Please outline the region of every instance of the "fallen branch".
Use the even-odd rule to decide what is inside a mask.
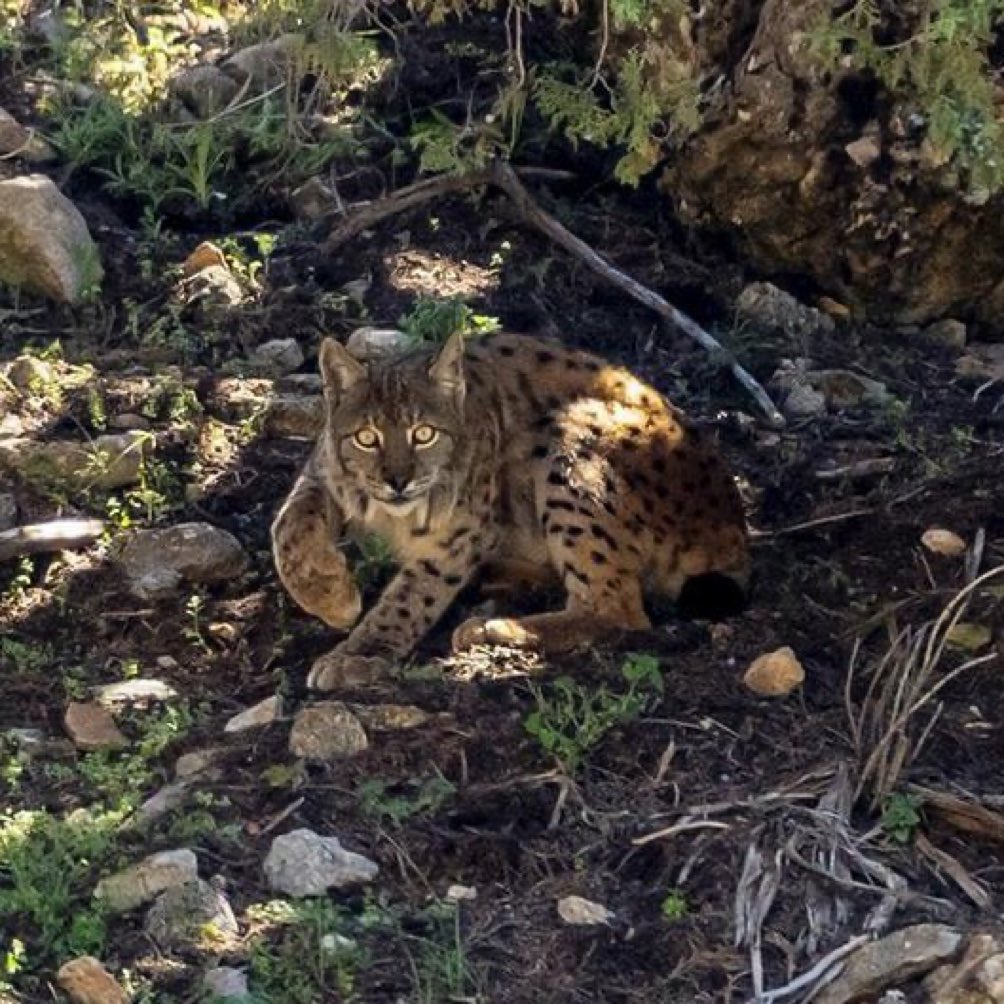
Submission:
[[[772,428],[784,428],[786,421],[759,382],[711,335],[695,321],[659,295],[612,265],[585,242],[538,206],[520,180],[516,170],[506,162],[497,160],[487,169],[439,176],[410,185],[376,202],[367,204],[355,210],[332,230],[326,242],[326,250],[332,252],[368,228],[385,219],[444,195],[490,184],[502,190],[511,200],[519,215],[607,281],[655,312],[667,323],[681,331],[727,365],[735,378],[754,399]]]
[[[44,523],[25,525],[0,533],[0,562],[32,554],[53,552],[90,546],[100,537],[104,530],[104,522],[92,519],[60,519]]]

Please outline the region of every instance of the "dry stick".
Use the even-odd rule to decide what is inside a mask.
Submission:
[[[0,562],[30,554],[50,552],[89,546],[99,538],[105,529],[102,521],[91,519],[61,519],[45,523],[25,525],[0,533]]]
[[[767,393],[751,374],[743,368],[721,344],[695,321],[656,293],[615,267],[536,204],[509,163],[495,161],[489,169],[442,176],[413,184],[379,201],[362,207],[337,226],[328,237],[325,249],[332,251],[377,222],[442,195],[488,184],[498,187],[507,194],[521,217],[541,231],[568,252],[582,261],[601,277],[662,317],[664,321],[680,330],[710,353],[725,361],[735,378],[755,400],[772,428],[782,428],[787,423]]]

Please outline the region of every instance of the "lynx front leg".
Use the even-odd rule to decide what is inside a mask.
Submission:
[[[350,569],[343,554],[335,545],[344,525],[342,514],[327,490],[313,474],[309,463],[276,516],[271,529],[274,559],[279,576],[284,586],[301,608],[338,630],[346,630],[358,620],[361,610],[361,599]]]
[[[373,683],[388,671],[395,662],[405,658],[444,614],[459,592],[471,578],[483,559],[495,546],[494,536],[473,531],[459,538],[455,527],[447,538],[432,542],[426,557],[406,564],[392,581],[376,604],[344,642],[314,663],[308,678],[308,686],[319,691]]]

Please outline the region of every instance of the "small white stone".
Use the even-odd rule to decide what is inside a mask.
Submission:
[[[477,896],[477,889],[474,887],[455,884],[449,887],[446,892],[446,898],[452,902],[470,901],[475,900]]]
[[[574,895],[564,897],[557,902],[557,910],[562,920],[571,925],[592,926],[611,923],[615,915],[603,905]]]
[[[269,724],[280,718],[282,714],[282,699],[280,695],[274,695],[234,716],[224,725],[224,733],[234,733]]]

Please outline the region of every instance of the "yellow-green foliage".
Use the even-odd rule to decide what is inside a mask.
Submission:
[[[1004,0],[932,0],[917,16],[906,37],[891,40],[879,32],[885,27],[880,0],[857,0],[849,10],[820,27],[813,41],[821,59],[836,68],[850,66],[874,73],[886,87],[925,118],[928,140],[946,159],[952,158],[967,174],[970,188],[994,191],[1004,186],[1004,135],[995,102],[996,90],[988,55],[1004,12]]]

